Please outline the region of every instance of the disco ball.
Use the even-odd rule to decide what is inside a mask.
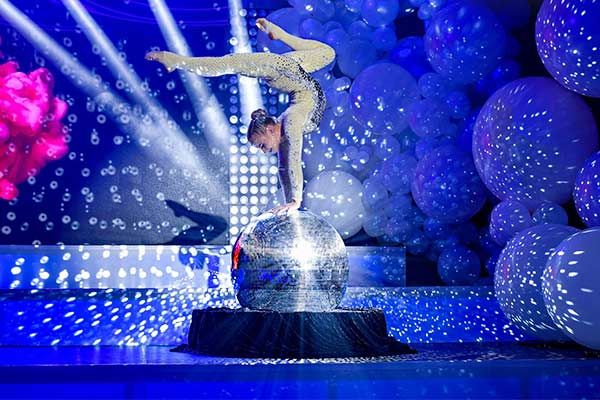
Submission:
[[[334,309],[340,302],[346,289],[348,277],[348,256],[343,240],[334,228],[328,222],[307,210],[295,210],[282,214],[264,213],[246,226],[235,242],[232,254],[232,277],[237,297],[243,307],[284,312],[307,311],[324,311]]]

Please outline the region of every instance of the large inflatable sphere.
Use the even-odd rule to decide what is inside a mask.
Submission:
[[[493,70],[505,53],[506,34],[502,25],[494,13],[481,3],[474,1],[459,1],[443,8],[432,18],[425,35],[425,50],[429,60],[435,71],[456,82],[463,83],[471,83],[480,79]]]
[[[579,231],[575,228],[562,225],[545,224],[534,226],[519,233],[509,242],[502,252],[496,266],[494,282],[496,296],[502,310],[512,323],[524,332],[543,340],[556,341],[563,341],[567,339],[553,322],[545,307],[542,289],[542,275],[548,259],[557,246],[565,239]]]
[[[419,91],[415,79],[403,68],[393,63],[383,62],[368,67],[357,76],[350,89],[351,102],[353,114],[357,120],[367,128],[377,133],[398,133],[402,131],[408,126],[407,119],[408,107],[419,98]]]
[[[545,0],[541,7],[537,17],[536,28],[536,42],[539,55],[549,73],[560,83],[567,88],[583,95],[595,97],[600,97],[600,63],[599,59],[600,37],[600,5],[597,0]]]
[[[598,260],[600,259],[600,228],[591,228],[584,231],[578,232],[561,242],[548,260],[543,275],[543,294],[546,307],[549,314],[554,322],[566,336],[579,343],[596,350],[600,350],[600,277]]]
[[[501,200],[518,200],[532,210],[545,201],[562,204],[570,200],[577,173],[586,159],[598,149],[598,134],[592,111],[579,96],[565,89],[550,78],[528,77],[507,84],[492,95],[481,109],[473,133],[473,154],[477,171],[490,191]]]
[[[415,170],[415,175],[411,188],[413,197],[417,205],[425,214],[442,222],[449,223],[457,223],[466,221],[479,211],[485,201],[485,188],[476,171],[470,154],[462,151],[453,145],[446,145],[432,150],[419,161]]]
[[[596,226],[600,226],[600,152],[593,155],[588,159],[579,172],[577,176],[573,196],[576,208],[579,215],[586,225],[591,227]]]

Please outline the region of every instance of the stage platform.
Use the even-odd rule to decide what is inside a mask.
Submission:
[[[298,398],[390,398],[395,397],[454,398],[597,398],[600,392],[600,354],[575,347],[547,347],[515,343],[447,344],[413,344],[418,353],[391,357],[331,359],[250,359],[218,358],[171,352],[168,346],[124,347],[67,347],[0,347],[0,398]]]

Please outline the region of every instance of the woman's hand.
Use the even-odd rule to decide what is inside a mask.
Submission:
[[[273,26],[267,19],[263,18],[258,18],[256,21],[256,25],[259,29],[267,34],[271,40],[276,40],[277,38],[274,31]]]
[[[300,205],[300,202],[294,199],[290,202],[273,208],[266,212],[268,212],[276,215],[285,213],[289,210],[295,210],[299,209]]]

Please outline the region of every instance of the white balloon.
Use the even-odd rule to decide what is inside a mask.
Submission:
[[[334,226],[343,238],[348,238],[359,232],[362,226],[365,213],[364,207],[362,203],[362,184],[357,178],[346,172],[337,170],[335,171],[326,171],[322,172],[310,181],[306,187],[305,200],[304,204],[309,210],[325,219]]]
[[[548,260],[543,275],[542,285],[544,301],[551,318],[563,333],[578,343],[596,350],[600,350],[600,265],[598,261],[600,257],[600,228],[592,228],[574,234],[561,242]]]
[[[502,310],[511,322],[524,332],[539,339],[551,341],[564,341],[567,339],[556,326],[548,313],[544,304],[542,289],[542,275],[549,257],[559,244],[565,239],[577,232],[577,228],[553,224],[543,224],[534,226],[518,233],[507,245],[501,253],[496,266],[494,282],[497,300]]]

